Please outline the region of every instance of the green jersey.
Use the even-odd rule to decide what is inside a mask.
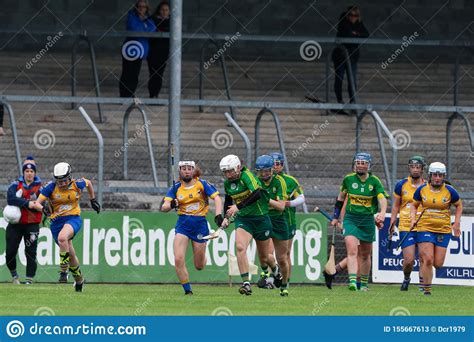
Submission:
[[[276,200],[286,200],[287,196],[287,191],[286,184],[284,180],[281,176],[277,175],[273,175],[271,179],[270,179],[268,183],[262,182],[262,188],[268,193],[269,199]],[[268,211],[269,216],[280,216],[284,214],[284,213],[277,210],[269,206],[269,213]]]
[[[382,184],[379,178],[369,173],[368,178],[363,182],[356,173],[350,173],[344,177],[340,190],[342,192],[346,192],[348,195],[348,201],[346,207],[346,213],[361,215],[372,215],[378,212],[378,197],[384,197],[388,198],[388,194],[386,193]]]
[[[303,190],[297,179],[285,173],[281,173],[280,175],[284,180],[286,185],[287,191],[287,200],[292,200],[299,196],[303,194]],[[285,209],[285,213],[288,223],[290,227],[296,224],[296,207],[289,207]]]
[[[239,204],[251,195],[250,194],[258,189],[263,189],[260,180],[250,171],[244,166],[241,171],[240,179],[233,181],[225,180],[224,185],[225,193],[230,196],[231,196],[235,204]],[[249,216],[259,216],[268,214],[268,205],[269,199],[266,191],[261,191],[261,198],[254,203],[243,208],[238,212],[238,216],[242,217]]]

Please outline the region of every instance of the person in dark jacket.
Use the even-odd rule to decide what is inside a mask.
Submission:
[[[160,91],[162,87],[163,77],[169,55],[169,38],[150,38],[149,43],[148,63],[149,71],[149,78],[148,87],[150,98],[158,98]],[[170,32],[170,18],[169,20],[170,8],[168,2],[162,1],[158,6],[155,12],[151,17],[154,22],[158,32]]]
[[[12,276],[12,282],[15,284],[20,284],[19,277],[16,267],[16,260],[18,249],[23,238],[25,245],[25,252],[27,263],[25,284],[32,284],[37,268],[36,256],[37,252],[37,243],[39,232],[39,224],[43,215],[41,211],[36,211],[34,204],[40,193],[41,187],[41,180],[36,174],[36,165],[33,156],[28,156],[23,164],[23,175],[9,186],[7,194],[7,204],[21,208],[21,216],[20,221],[16,224],[8,224],[6,230],[6,263]]]
[[[350,38],[357,38],[368,37],[369,33],[361,20],[360,11],[357,6],[349,6],[346,11],[341,14],[337,28],[337,37]],[[334,89],[338,103],[343,103],[342,89],[342,85],[345,73],[349,72],[346,70],[345,55],[343,48],[339,46],[333,50],[332,56],[332,60],[334,64],[335,76]],[[357,89],[357,64],[359,57],[359,44],[342,44],[346,48],[349,56],[349,60],[353,78],[355,91]],[[350,103],[354,102],[354,95],[349,80],[348,81],[348,90],[350,98]],[[345,112],[337,111],[339,113],[345,114]]]
[[[138,80],[142,62],[142,60],[147,58],[149,49],[148,38],[131,37],[127,37],[122,47],[122,73],[119,84],[120,97],[134,97],[138,84]],[[128,12],[127,21],[127,31],[140,32],[154,32],[156,28],[153,21],[149,17],[149,5],[147,0],[138,0],[135,4],[133,9]]]

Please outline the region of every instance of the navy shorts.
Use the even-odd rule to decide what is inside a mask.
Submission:
[[[198,239],[198,235],[206,236],[209,235],[210,226],[205,217],[203,216],[180,215],[177,222],[175,229],[175,234],[181,234],[186,236],[190,239],[194,241],[200,243],[204,243],[208,241],[206,240]]]
[[[415,231],[410,232],[408,231],[401,231],[399,236],[400,240],[405,239],[401,247],[403,249],[410,246],[415,245],[417,242],[417,232]],[[409,236],[405,238],[406,235],[408,235]]]
[[[60,232],[65,224],[69,224],[73,227],[74,233],[74,237],[79,232],[82,226],[82,219],[80,216],[76,215],[72,215],[68,216],[62,216],[58,217],[53,220],[51,220],[50,228],[52,233],[52,235],[56,243],[58,244],[58,236]]]
[[[449,233],[444,233],[446,234],[441,233],[425,232],[418,232],[417,235],[417,243],[421,243],[425,242],[432,243],[436,246],[440,247],[447,248],[451,238],[451,234]]]

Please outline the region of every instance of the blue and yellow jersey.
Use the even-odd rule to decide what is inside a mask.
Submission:
[[[174,186],[169,189],[164,199],[170,201],[177,199],[179,203],[178,211],[178,215],[205,216],[208,211],[208,198],[213,199],[220,194],[213,185],[206,181],[197,178],[195,184],[186,188],[181,182],[177,182]]]
[[[461,200],[457,191],[450,185],[443,184],[439,190],[433,191],[428,184],[424,184],[415,191],[413,198],[413,203],[421,203],[425,211],[417,226],[417,231],[424,231],[436,233],[451,233],[451,229],[450,208],[451,204],[457,204]]]
[[[418,187],[412,184],[412,179],[410,176],[399,181],[396,185],[394,190],[393,195],[395,199],[401,199],[399,214],[399,223],[398,227],[399,231],[410,231],[411,221],[410,213],[413,200],[413,196],[415,192]],[[417,216],[421,213],[422,209],[422,205],[419,205],[417,212]],[[414,230],[416,231],[416,227]]]
[[[59,189],[54,181],[49,182],[41,191],[39,199],[49,200],[51,204],[53,212],[50,217],[52,220],[58,217],[74,215],[80,215],[81,211],[79,204],[83,189],[86,188],[90,181],[84,178],[80,179],[73,179],[67,188],[68,189]]]

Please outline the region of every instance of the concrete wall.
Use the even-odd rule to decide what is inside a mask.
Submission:
[[[338,2],[325,0],[310,1],[304,0],[285,1],[280,0],[184,0],[183,32],[215,33],[268,34],[280,36],[305,35],[335,35],[334,26],[341,11],[353,2],[345,1]],[[52,31],[75,32],[85,29],[103,31],[124,30],[126,14],[133,2],[128,0],[0,0],[0,4],[4,10],[0,15],[0,30],[18,31],[19,34],[0,34],[0,46],[2,50],[35,49],[44,45],[46,36],[34,35],[39,31]],[[474,24],[472,15],[474,11],[474,1],[464,0],[418,0],[412,1],[388,0],[384,1],[362,0],[357,3],[360,7],[365,24],[374,37],[399,39],[404,36],[408,36],[417,31],[421,38],[470,40],[474,39]],[[252,59],[257,57],[291,59],[299,57],[299,44],[257,43],[238,42],[230,53],[235,57]],[[121,39],[101,38],[96,45],[99,51],[114,53],[120,49]],[[185,58],[195,56],[200,43],[193,41],[185,44],[184,48]],[[69,49],[72,39],[65,37],[57,44],[56,49]],[[419,57],[426,55],[426,50],[410,51]],[[150,1],[153,9],[159,1]],[[381,52],[385,49],[372,49],[371,52]]]

